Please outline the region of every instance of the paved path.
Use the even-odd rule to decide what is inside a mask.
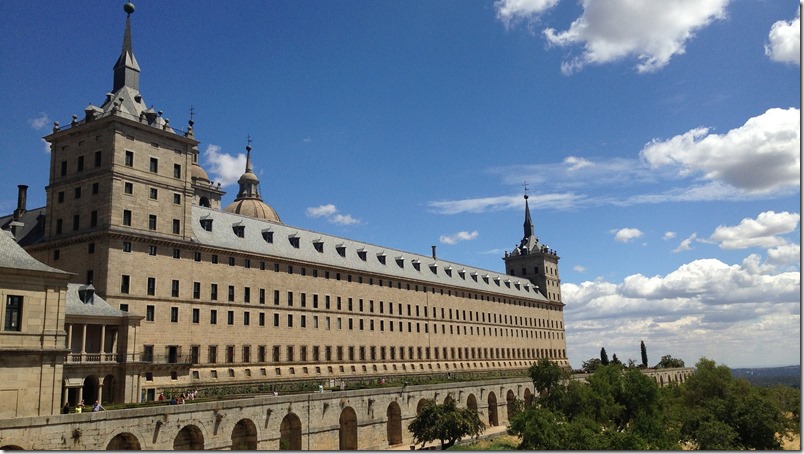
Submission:
[[[497,426],[487,427],[486,429],[480,437],[481,438],[485,438],[502,434],[505,434],[507,431],[507,426],[503,425],[499,425]],[[436,450],[440,450],[440,441],[436,441],[424,444],[425,449],[432,448]],[[388,450],[403,450],[407,451],[411,450],[410,445],[397,445],[399,446],[389,447]],[[420,444],[416,446],[416,450],[422,449]]]

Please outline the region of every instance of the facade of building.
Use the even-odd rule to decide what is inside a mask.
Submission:
[[[235,202],[222,208],[220,184],[214,184],[198,162],[198,147],[192,119],[184,131],[176,130],[162,114],[147,106],[139,91],[140,68],[133,52],[130,18],[134,8],[129,3],[122,51],[113,69],[113,87],[101,106],[90,105],[68,125],[54,124],[53,132],[45,137],[52,149],[46,207],[28,211],[22,186],[17,211],[0,221],[4,228],[15,222],[15,239],[41,263],[72,273],[81,285],[69,286],[75,305],[68,305],[61,348],[70,352],[64,365],[63,402],[95,396],[111,402],[154,399],[161,389],[249,383],[280,379],[319,380],[411,374],[523,369],[542,357],[568,367],[557,255],[536,239],[526,195],[524,235],[519,246],[505,256],[506,271],[496,272],[443,260],[435,253],[421,255],[286,225],[263,199],[252,166],[251,146]]]

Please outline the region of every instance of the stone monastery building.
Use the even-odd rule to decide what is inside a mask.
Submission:
[[[536,238],[526,195],[523,238],[517,248],[505,254],[505,271],[492,271],[443,260],[435,255],[421,255],[286,225],[260,194],[258,177],[252,171],[251,146],[235,202],[222,208],[220,184],[213,183],[198,162],[199,150],[191,119],[182,132],[145,102],[140,92],[140,66],[133,52],[131,22],[132,4],[126,4],[127,17],[121,54],[114,65],[112,87],[98,107],[90,104],[66,126],[55,123],[51,134],[43,137],[52,146],[46,207],[26,209],[26,186],[20,185],[18,206],[12,215],[0,218],[1,237],[17,240],[0,242],[0,321],[0,377],[14,377],[17,388],[4,378],[0,391],[19,404],[13,409],[4,408],[0,417],[53,414],[67,401],[135,402],[155,399],[164,388],[191,388],[288,380],[321,380],[417,374],[524,369],[541,357],[568,367],[557,255]],[[26,406],[26,390],[51,387],[36,410]],[[35,354],[40,345],[32,339],[48,339],[48,356]],[[26,255],[27,271],[16,269],[17,257]]]

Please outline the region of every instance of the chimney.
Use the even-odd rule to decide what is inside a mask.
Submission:
[[[433,245],[431,246],[432,250],[432,256],[435,261],[437,259],[436,250],[436,245]]]
[[[18,185],[18,198],[17,207],[13,213],[13,219],[18,220],[26,211],[26,205],[27,193],[28,185]]]

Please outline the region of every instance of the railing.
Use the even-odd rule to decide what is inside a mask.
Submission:
[[[71,353],[67,355],[67,363],[99,363],[122,362],[122,355],[115,353]]]

